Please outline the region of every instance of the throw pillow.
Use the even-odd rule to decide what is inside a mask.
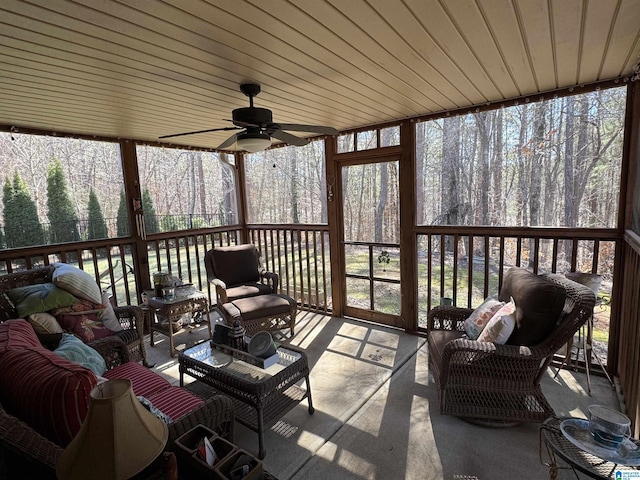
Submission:
[[[86,343],[89,343],[95,340],[106,337],[114,333],[102,324],[96,313],[88,313],[86,314],[64,314],[55,316],[60,325],[65,331],[73,333]]]
[[[106,363],[103,357],[93,348],[85,344],[79,339],[73,335],[69,334],[63,334],[62,338],[58,347],[53,351],[58,355],[68,360],[81,365],[89,369],[95,374],[98,379],[106,370]]]
[[[104,308],[98,312],[98,317],[105,327],[115,332],[124,330],[119,321],[118,317],[116,315],[112,305],[109,299],[109,296],[107,292],[102,292],[102,303]]]
[[[85,299],[77,299],[74,303],[68,306],[51,310],[50,313],[55,316],[62,315],[62,314],[77,315],[93,313],[99,313],[103,308],[103,304],[96,304],[92,302]]]
[[[498,344],[505,344],[511,335],[515,327],[515,318],[514,314],[516,307],[512,298],[511,301],[499,309],[489,321],[477,340],[484,342],[492,342]]]
[[[34,313],[46,312],[53,309],[70,305],[74,303],[77,299],[70,293],[62,289],[58,288],[52,283],[44,283],[15,288],[7,291],[7,294],[15,306],[17,314],[21,318],[25,318]]]
[[[27,320],[32,326],[35,332],[42,335],[49,334],[56,334],[64,332],[54,316],[49,313],[44,312],[40,313],[35,313],[28,316]]]
[[[57,286],[64,289],[78,297],[85,299],[97,304],[100,304],[102,300],[101,292],[95,280],[91,275],[76,267],[65,263],[54,263],[55,270],[53,274],[53,283]]]
[[[480,306],[476,308],[472,314],[464,321],[464,329],[468,337],[473,340],[477,339],[480,334],[488,322],[494,315],[504,304],[504,303],[493,297],[488,297]]]

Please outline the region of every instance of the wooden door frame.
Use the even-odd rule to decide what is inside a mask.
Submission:
[[[394,325],[409,331],[417,331],[417,276],[416,271],[417,247],[415,225],[415,128],[414,122],[406,120],[400,125],[401,145],[362,151],[337,154],[337,137],[326,138],[325,149],[327,162],[326,171],[329,236],[331,259],[331,277],[333,312],[335,316],[341,317],[352,311],[349,307],[345,312],[346,300],[346,284],[344,250],[344,225],[341,202],[343,193],[342,189],[341,170],[342,166],[390,161],[398,161],[399,165],[400,239],[401,263],[400,267],[401,283],[401,313]],[[378,315],[374,313],[362,319],[379,322]]]

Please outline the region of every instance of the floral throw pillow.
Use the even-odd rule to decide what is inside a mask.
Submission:
[[[505,344],[515,328],[515,314],[516,306],[512,297],[511,301],[502,306],[489,321],[479,336],[477,340],[484,342],[492,342],[498,344]]]
[[[97,313],[86,313],[84,314],[58,314],[56,318],[61,327],[66,331],[74,334],[80,338],[84,343],[89,343],[95,340],[106,337],[115,333],[107,328],[100,320]]]
[[[489,297],[478,307],[474,311],[464,322],[464,329],[468,337],[473,340],[476,340],[489,321],[494,315],[504,304],[504,303],[493,297]]]

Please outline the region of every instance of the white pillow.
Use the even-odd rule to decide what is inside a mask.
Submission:
[[[98,317],[104,326],[110,330],[115,332],[124,330],[118,319],[116,315],[112,305],[109,299],[109,294],[106,292],[102,292],[102,304],[106,307],[98,312]]]
[[[488,297],[480,306],[476,308],[470,316],[464,321],[464,329],[468,337],[473,340],[477,339],[478,337],[494,314],[505,304],[493,297]]]
[[[28,316],[27,320],[32,326],[34,330],[37,334],[53,334],[62,333],[63,331],[62,327],[59,324],[54,316],[45,312],[40,313],[35,313]]]
[[[55,270],[53,274],[53,282],[56,286],[65,290],[71,293],[75,296],[97,304],[102,304],[102,297],[100,289],[96,281],[91,275],[76,267],[65,263],[54,263]]]
[[[498,344],[505,344],[515,328],[515,305],[513,297],[510,302],[504,305],[489,321],[477,340],[483,342],[492,342]]]

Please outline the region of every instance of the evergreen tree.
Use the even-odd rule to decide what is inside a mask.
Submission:
[[[88,240],[108,238],[108,234],[107,225],[103,215],[99,201],[93,189],[91,189],[89,194],[88,211]]]
[[[158,221],[151,196],[148,190],[144,188],[142,199],[142,204],[144,215],[146,233],[148,234],[159,233],[159,228]]]
[[[36,204],[30,197],[26,184],[16,171],[14,174],[13,184],[7,179],[3,188],[4,218],[5,230],[7,247],[11,248],[27,246],[40,245],[45,244],[42,226],[38,217]]]
[[[47,177],[47,194],[48,218],[51,225],[51,241],[54,243],[64,243],[80,240],[78,225],[78,218],[68,192],[67,184],[60,161],[56,159],[49,167]]]
[[[125,237],[129,236],[129,226],[125,192],[121,190],[120,195],[119,204],[117,212],[117,218],[116,222],[117,228],[117,237]]]
[[[15,247],[16,232],[15,231],[16,224],[15,211],[15,201],[14,197],[13,186],[8,176],[3,187],[3,200],[4,210],[3,212],[4,228],[6,234],[7,248]]]

